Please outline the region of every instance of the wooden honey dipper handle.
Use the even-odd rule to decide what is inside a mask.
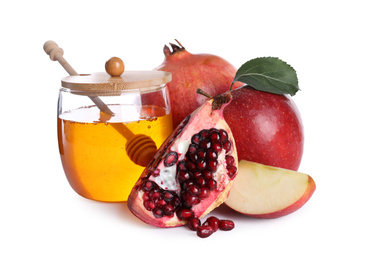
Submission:
[[[69,75],[73,76],[75,75],[79,75],[65,59],[63,56],[64,52],[63,49],[58,46],[58,44],[53,41],[49,41],[45,42],[43,48],[44,50],[49,56],[52,61],[58,61],[69,74]],[[113,116],[114,114],[108,107],[99,97],[95,96],[91,96],[89,97],[101,111],[108,115]]]
[[[58,46],[54,41],[46,41],[43,47],[45,52],[49,55],[51,60],[54,61],[58,61],[70,75],[79,75],[64,58],[63,55],[64,53],[63,49]]]

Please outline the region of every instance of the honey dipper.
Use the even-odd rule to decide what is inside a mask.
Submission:
[[[124,136],[127,141],[126,144],[126,152],[132,162],[145,168],[157,150],[156,144],[149,136],[141,134],[136,135],[128,129],[128,128],[125,124],[121,122],[120,124],[111,124],[115,129]],[[58,61],[68,73],[72,76],[77,76],[79,75],[70,65],[63,56],[63,49],[58,46],[54,41],[48,41],[43,45],[44,50],[50,57],[51,61]],[[123,73],[124,69],[124,63],[122,69],[122,65],[114,62],[121,62],[121,60],[114,58],[106,62],[106,70],[108,74],[112,77],[119,77]],[[114,114],[102,100],[97,96],[88,96],[100,110],[111,118]]]

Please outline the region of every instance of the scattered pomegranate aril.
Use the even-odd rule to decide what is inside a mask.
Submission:
[[[197,235],[202,238],[206,238],[213,234],[215,232],[211,226],[206,225],[202,225],[198,227],[197,228]]]
[[[224,231],[228,231],[232,230],[235,226],[234,222],[230,220],[220,220],[219,225],[219,229]]]
[[[201,223],[200,219],[196,218],[191,218],[193,219],[188,220],[187,225],[187,227],[193,231],[197,231],[197,229],[200,225],[201,227]]]
[[[212,216],[208,218],[207,218],[203,225],[207,225],[212,227],[213,231],[215,232],[219,229],[219,225],[220,221],[217,217]]]
[[[127,204],[132,213],[145,222],[158,227],[171,227],[184,225],[192,219],[203,217],[226,200],[237,172],[230,169],[237,166],[235,141],[232,136],[230,128],[223,119],[223,110],[230,101],[231,96],[228,92],[210,99],[206,103],[196,110],[179,125],[161,146],[141,175],[131,192]],[[202,235],[210,233],[208,229],[201,229]]]
[[[193,218],[189,220],[188,219],[187,227],[192,230],[196,232],[199,237],[204,238],[208,237],[214,233],[218,230],[228,231],[233,229],[235,225],[233,221],[229,220],[219,220],[217,217],[211,216],[206,219],[206,221],[201,225],[201,221],[197,218]]]

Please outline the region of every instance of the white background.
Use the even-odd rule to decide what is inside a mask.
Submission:
[[[365,174],[365,123],[366,65],[365,8],[362,2],[353,0],[343,1],[162,1],[34,1],[3,1],[0,5],[1,38],[0,43],[1,88],[0,181],[0,259],[165,259],[193,257],[198,260],[208,256],[214,259],[334,259],[365,259],[366,207]],[[318,188],[308,203],[298,211],[285,217],[271,220],[252,219],[236,214],[224,207],[220,207],[213,214],[235,220],[236,228],[230,232],[218,232],[206,239],[201,239],[185,228],[159,229],[145,224],[133,217],[124,203],[99,203],[82,198],[73,191],[65,178],[59,158],[56,131],[56,106],[61,77],[68,76],[60,65],[50,60],[42,49],[44,41],[55,40],[64,50],[66,59],[80,73],[103,71],[105,61],[112,56],[119,56],[124,60],[127,70],[151,70],[163,61],[163,46],[176,38],[192,53],[211,53],[223,57],[237,67],[250,59],[262,56],[276,56],[286,61],[297,70],[301,91],[293,98],[302,114],[306,137],[304,156],[299,170],[313,176]]]

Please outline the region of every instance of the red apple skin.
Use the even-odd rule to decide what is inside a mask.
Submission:
[[[314,192],[316,188],[316,186],[314,180],[309,175],[308,185],[306,190],[304,193],[296,202],[289,206],[285,208],[278,211],[273,212],[266,214],[248,214],[240,212],[242,214],[249,217],[264,219],[272,219],[281,217],[292,213],[299,209],[310,199]]]
[[[303,153],[304,139],[304,135],[303,126],[300,114],[293,100],[287,95],[280,95],[256,90],[247,86],[232,90],[233,101],[224,109],[224,117],[232,130],[237,147],[238,159],[251,161],[271,166],[283,168],[297,171],[300,165]]]

